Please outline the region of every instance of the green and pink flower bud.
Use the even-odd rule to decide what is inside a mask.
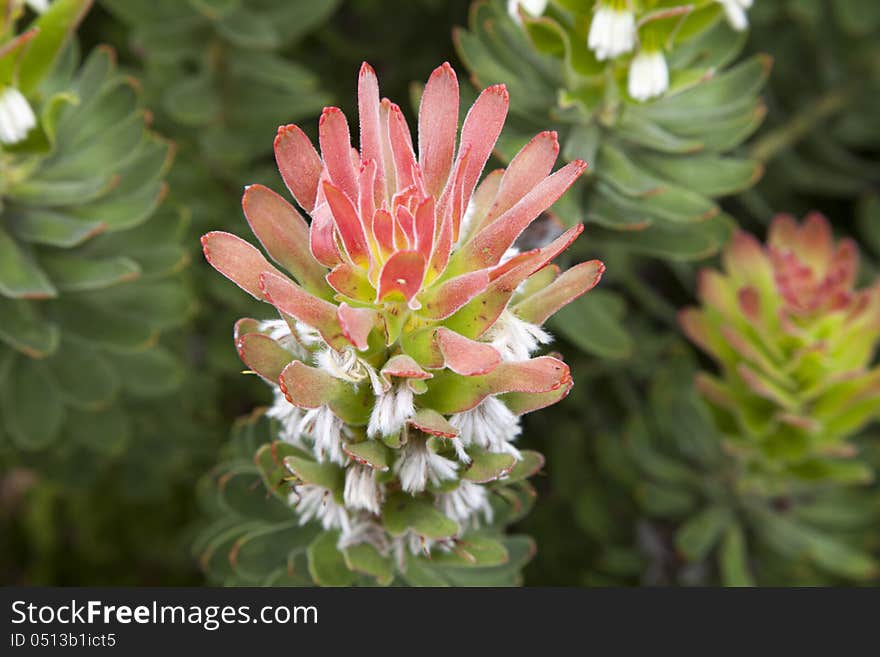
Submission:
[[[712,406],[726,418],[732,446],[742,448],[759,470],[775,470],[809,480],[843,472],[837,459],[854,454],[847,438],[880,413],[880,367],[871,367],[880,336],[880,282],[857,290],[858,251],[851,239],[835,242],[826,218],[813,212],[800,225],[789,215],[778,215],[771,225],[766,246],[744,231],[734,235],[723,256],[724,273],[708,269],[700,273],[698,294],[703,307],[683,310],[679,320],[688,337],[720,364],[720,377],[700,373],[696,384]]]
[[[552,172],[560,148],[555,133],[540,133],[523,148],[506,170],[492,171],[477,185],[507,116],[508,96],[503,84],[484,90],[464,119],[459,133],[459,86],[454,71],[447,63],[433,71],[422,96],[415,144],[401,108],[381,96],[374,69],[364,63],[358,80],[359,150],[352,148],[349,124],[339,108],[325,108],[319,123],[319,153],[297,125],[281,126],[275,141],[276,160],[287,188],[310,221],[282,196],[259,184],[247,187],[243,200],[244,215],[272,262],[246,241],[225,232],[211,232],[201,238],[206,258],[215,268],[253,296],[275,306],[279,320],[242,319],[236,324],[235,344],[244,363],[276,389],[276,401],[268,413],[281,424],[280,438],[291,447],[284,464],[296,484],[290,500],[303,523],[314,520],[340,533],[340,548],[366,542],[383,554],[450,546],[467,530],[492,519],[486,484],[501,480],[520,463],[521,454],[512,443],[520,433],[519,416],[564,399],[573,384],[568,366],[559,357],[531,355],[551,338],[540,326],[555,312],[596,285],[605,267],[595,259],[562,272],[551,262],[581,234],[578,225],[543,247],[520,252],[514,247],[519,235],[560,197],[587,167],[579,160]],[[446,521],[416,521],[437,511]],[[420,512],[401,513],[408,504]]]

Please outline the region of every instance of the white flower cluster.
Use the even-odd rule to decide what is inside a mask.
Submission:
[[[587,45],[595,54],[597,59],[601,61],[615,58],[634,49],[636,38],[635,16],[630,8],[624,3],[619,2],[600,2],[592,21],[589,31]]]

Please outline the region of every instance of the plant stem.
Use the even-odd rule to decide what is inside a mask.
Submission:
[[[837,113],[847,105],[851,98],[853,90],[852,86],[833,90],[818,98],[799,112],[795,114],[785,123],[770,131],[752,145],[750,155],[762,162],[766,162],[772,159],[781,151],[800,141],[821,122]]]

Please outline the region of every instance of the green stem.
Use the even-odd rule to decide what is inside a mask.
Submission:
[[[751,156],[763,162],[771,160],[781,151],[800,141],[820,123],[842,110],[849,103],[854,89],[850,85],[844,88],[833,90],[820,97],[796,114],[784,124],[767,133],[753,144],[750,150]]]
[[[677,311],[675,307],[660,296],[642,281],[638,275],[630,273],[624,273],[619,279],[629,294],[646,310],[660,321],[674,327],[678,331]]]

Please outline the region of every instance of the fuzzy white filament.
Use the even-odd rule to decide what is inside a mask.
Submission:
[[[465,446],[474,445],[493,452],[508,453],[521,460],[521,454],[510,442],[518,437],[521,432],[518,417],[512,413],[506,405],[495,397],[486,398],[474,408],[454,415],[449,418],[449,422],[460,431],[459,439]]]
[[[628,92],[635,100],[644,101],[661,95],[669,88],[669,73],[666,60],[662,52],[658,51],[651,52],[640,52],[633,59],[630,66],[628,80]]]
[[[375,472],[371,467],[365,465],[353,464],[346,471],[344,490],[344,499],[346,507],[352,509],[362,509],[378,515],[380,511],[382,492],[376,481]]]
[[[598,60],[612,59],[633,49],[636,35],[634,12],[624,7],[618,9],[602,2],[594,15],[588,36],[588,47],[593,50]]]
[[[455,479],[457,468],[456,463],[437,454],[429,449],[425,440],[415,438],[411,438],[404,448],[394,467],[394,471],[400,479],[403,490],[410,493],[419,493],[425,489],[429,481],[434,485],[438,485],[441,481]]]
[[[346,535],[351,529],[348,513],[344,507],[336,503],[330,490],[311,484],[304,484],[296,487],[290,496],[290,501],[299,515],[299,524],[304,525],[312,520],[318,520],[324,530],[340,529]]]
[[[486,338],[499,352],[504,361],[520,361],[527,360],[533,352],[537,350],[540,345],[550,343],[553,339],[551,335],[539,326],[526,322],[509,311],[505,310],[486,334]]]
[[[278,436],[283,441],[296,446],[302,446],[300,427],[304,413],[301,409],[289,402],[284,396],[280,389],[276,387],[273,391],[274,397],[273,403],[266,413],[267,416],[276,420],[282,426]]]
[[[313,452],[318,461],[322,462],[328,460],[341,465],[346,463],[347,458],[342,449],[342,435],[344,424],[341,419],[336,416],[328,406],[324,405],[317,408],[306,411],[303,416],[298,428],[299,433],[311,436],[313,440]]]
[[[443,514],[464,526],[468,523],[478,526],[480,513],[487,523],[492,521],[493,511],[489,503],[487,488],[466,480],[461,480],[458,487],[454,490],[447,493],[439,494],[436,499],[436,506]]]
[[[336,547],[341,550],[356,545],[364,543],[370,544],[374,547],[382,554],[387,554],[389,550],[390,546],[388,533],[382,525],[375,521],[372,517],[365,514],[360,514],[364,517],[355,517],[351,523],[351,527],[349,531],[341,534]]]
[[[7,145],[17,143],[23,140],[31,129],[36,126],[36,118],[26,98],[15,88],[9,87],[0,92],[0,142]]]
[[[415,412],[413,397],[413,393],[406,380],[400,380],[391,389],[378,396],[373,407],[367,430],[368,436],[373,437],[394,435],[402,429],[405,423]]]
[[[291,331],[290,327],[285,320],[264,320],[259,323],[259,331],[264,333],[277,342],[281,346],[302,361],[309,356],[309,352]]]

